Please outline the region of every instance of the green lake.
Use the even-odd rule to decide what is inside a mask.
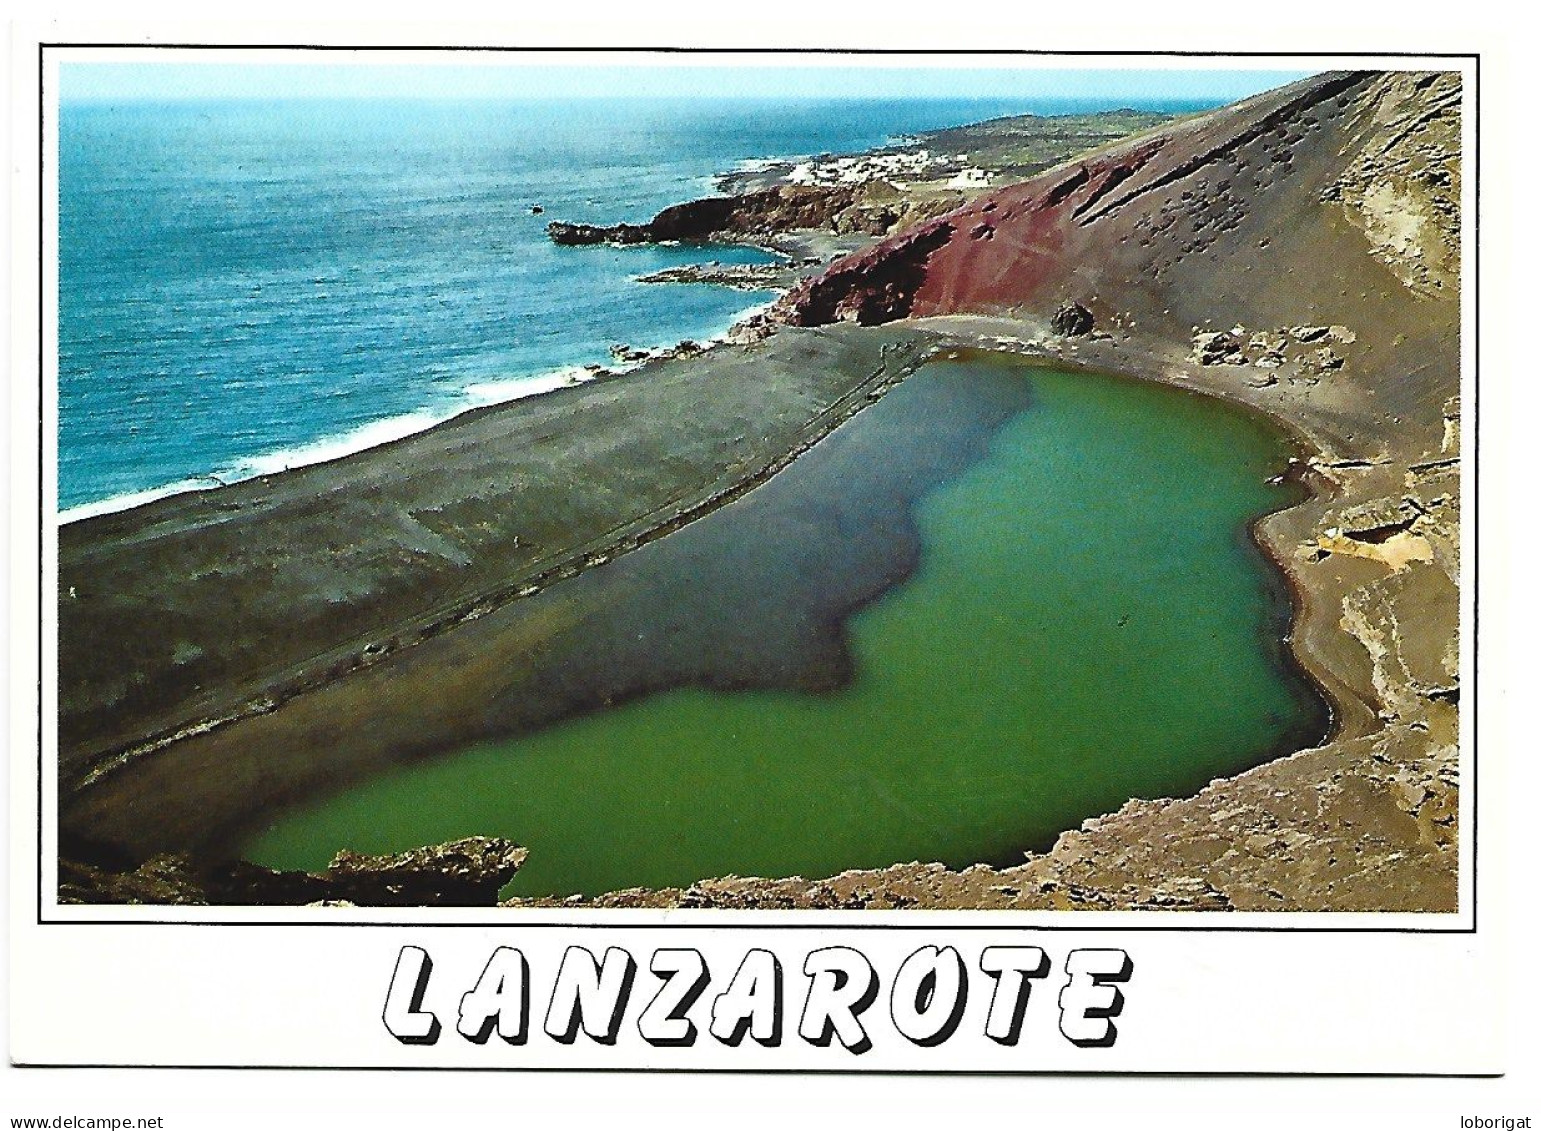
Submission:
[[[1266,420],[1192,393],[1115,377],[1065,372],[977,355],[931,364],[907,382],[1025,381],[1025,406],[995,425],[979,457],[919,495],[911,511],[921,550],[915,572],[858,609],[844,624],[852,674],[845,686],[825,692],[675,688],[565,720],[514,739],[488,742],[395,768],[308,806],[281,813],[242,847],[247,858],[275,867],[320,868],[338,847],[388,851],[476,834],[509,836],[532,850],[508,894],[559,895],[670,885],[726,874],[815,877],[910,860],[1005,864],[1133,798],[1180,796],[1323,735],[1327,708],[1287,659],[1288,597],[1281,578],[1246,532],[1253,518],[1297,500],[1301,488],[1279,481],[1293,449]],[[842,427],[851,429],[905,390],[903,386]]]

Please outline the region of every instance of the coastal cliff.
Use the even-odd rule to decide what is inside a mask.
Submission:
[[[1070,295],[1086,299],[1095,313],[1187,341],[1189,327],[1230,321],[1218,308],[1235,307],[1237,320],[1253,325],[1352,318],[1377,325],[1441,296],[1453,303],[1458,250],[1458,135],[1454,133],[1460,91],[1454,76],[1327,74],[1114,146],[1020,184],[985,193],[966,205],[833,265],[778,303],[776,318],[790,325],[817,325],[837,320],[870,321],[870,296],[884,294],[885,319],[965,312],[1033,312]],[[1311,254],[1331,254],[1338,293],[1324,293]]]
[[[1053,166],[1068,157],[1171,121],[1172,114],[1126,110],[1050,116],[1022,115],[923,133],[907,142],[856,155],[826,155],[801,161],[768,161],[716,178],[720,194],[670,206],[646,222],[603,225],[557,220],[547,224],[548,235],[558,246],[716,241],[757,243],[801,251],[824,246],[810,235],[844,237],[844,245],[859,245],[945,214],[996,184],[1014,182]]]
[[[890,203],[884,203],[880,191],[868,186],[827,187],[786,185],[732,196],[709,197],[666,208],[645,224],[600,226],[553,221],[546,228],[551,240],[560,245],[623,244],[767,237],[798,229],[826,228],[839,234],[885,235],[899,220],[901,212]],[[891,202],[900,200],[900,193],[891,186],[885,186]]]

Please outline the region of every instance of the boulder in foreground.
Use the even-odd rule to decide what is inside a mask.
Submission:
[[[339,904],[362,906],[491,906],[497,903],[499,890],[511,880],[526,859],[527,849],[503,838],[472,837],[387,855],[367,855],[346,850],[338,853],[324,873],[277,871],[240,861],[201,867],[182,855],[161,855],[129,870],[106,860],[97,865],[61,860],[59,882],[60,902],[201,905],[278,905]]]

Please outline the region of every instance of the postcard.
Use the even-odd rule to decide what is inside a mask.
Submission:
[[[13,414],[35,451],[35,483],[14,483],[35,606],[19,634],[12,767],[12,1059],[20,1065],[988,1073],[1498,1073],[1496,936],[1485,912],[1476,724],[1477,68],[1474,54],[1363,56],[739,51],[86,40],[33,44],[36,151],[18,163]],[[90,1026],[58,1002],[92,1001]]]

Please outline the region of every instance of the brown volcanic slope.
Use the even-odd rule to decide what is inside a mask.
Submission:
[[[1187,801],[1136,801],[1063,837],[1052,852],[1007,870],[911,864],[819,881],[718,879],[682,891],[617,893],[597,902],[614,906],[791,907],[1164,907],[1302,910],[1456,910],[1457,900],[1457,729],[1459,621],[1459,322],[1460,76],[1450,73],[1325,74],[1126,142],[1009,187],[839,262],[784,297],[771,317],[789,325],[907,322],[964,345],[981,343],[1184,385],[1259,407],[1296,429],[1314,453],[1305,472],[1316,497],[1259,525],[1259,538],[1294,581],[1300,607],[1292,641],[1299,660],[1334,696],[1338,728],[1333,741],[1211,786]],[[1099,329],[1089,338],[1062,340],[1046,329],[1052,311],[1072,299],[1092,309]]]
[[[793,326],[849,321],[873,324],[900,318],[966,312],[1049,312],[1063,298],[1088,304],[1100,321],[1139,325],[1144,333],[1187,342],[1191,327],[1233,320],[1257,327],[1303,322],[1353,322],[1373,329],[1400,362],[1380,358],[1363,376],[1375,381],[1408,365],[1427,367],[1426,342],[1454,350],[1457,289],[1456,207],[1458,76],[1347,74],[1323,75],[1139,138],[1007,188],[842,261],[783,299],[778,314]],[[1398,378],[1385,384],[1410,392],[1428,383]]]

